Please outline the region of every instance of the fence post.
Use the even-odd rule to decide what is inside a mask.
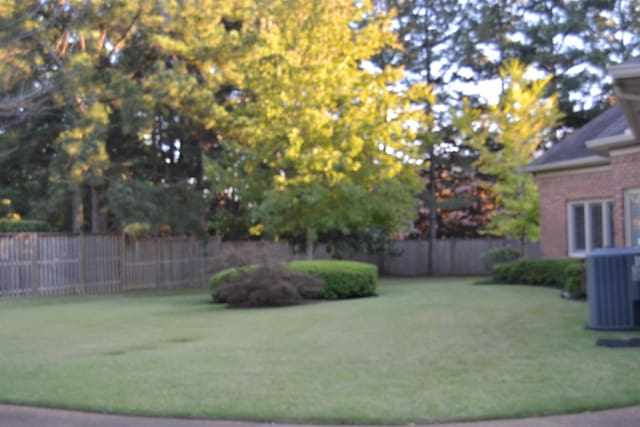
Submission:
[[[160,246],[160,238],[155,237],[156,246],[155,244],[156,250],[156,258],[155,279],[155,289],[160,289],[161,267]]]
[[[417,243],[416,248],[416,252],[415,256],[416,262],[415,261],[413,276],[417,276],[421,275],[419,270],[422,263],[423,257],[423,247],[422,242],[420,239]],[[433,275],[433,271],[430,271],[426,274]],[[430,255],[428,253],[427,255],[427,259],[428,259]],[[429,251],[430,247],[427,249],[427,253]]]
[[[456,249],[456,243],[457,239],[449,239],[448,241],[450,248],[449,255],[450,259],[449,266],[449,270],[446,275],[458,274],[457,267],[457,258],[458,258]],[[465,260],[465,264],[468,262]],[[466,274],[466,269],[465,272]]]
[[[188,248],[188,254],[189,252],[188,262],[183,262],[183,270],[185,264],[189,270],[190,278],[190,283],[189,287],[194,287],[196,283],[199,285],[199,280],[200,278],[197,266],[197,259],[195,251],[195,247],[193,243],[193,236],[187,236]]]
[[[120,273],[119,282],[119,289],[122,291],[127,289],[126,276],[126,247],[125,234],[121,232],[119,238],[119,246],[118,244]]]
[[[84,234],[82,231],[79,235],[79,245],[78,249],[79,255],[79,267],[80,293],[82,294],[86,293],[86,282],[85,259],[85,247]]]
[[[36,233],[31,233],[31,267],[32,289],[32,295],[39,295],[40,278],[38,264],[39,259],[38,240]]]

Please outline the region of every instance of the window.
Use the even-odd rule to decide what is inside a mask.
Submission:
[[[585,256],[587,252],[594,249],[613,246],[614,237],[613,216],[613,202],[609,200],[592,200],[590,201],[576,202],[570,203],[568,207],[569,241],[569,250],[570,256]],[[640,214],[640,204],[639,209]]]
[[[627,246],[640,246],[640,189],[635,189],[626,191],[625,196],[625,212],[626,234],[626,240]]]

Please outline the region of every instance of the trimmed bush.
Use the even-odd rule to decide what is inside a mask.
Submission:
[[[296,275],[292,277],[299,279],[299,284],[295,286],[298,293],[304,298],[343,299],[371,296],[375,295],[377,280],[377,267],[371,264],[347,261],[337,261],[296,261],[289,264],[257,264],[225,269],[211,276],[209,284],[214,302],[229,303],[228,295],[238,293],[237,299],[249,299],[248,294],[257,291],[253,286],[247,283],[244,290],[230,289],[240,283],[244,283],[244,278],[248,277],[264,289],[270,288],[274,295],[268,296],[272,300],[264,305],[284,305],[278,304],[279,298],[295,298],[288,287],[275,289],[277,281],[289,283],[292,279],[282,272],[301,273],[321,279],[323,285],[322,292],[317,296],[311,284],[311,291],[307,292],[306,281]],[[255,298],[262,298],[261,293],[256,293]],[[243,306],[256,306],[252,303]],[[284,295],[278,296],[278,291]]]
[[[270,307],[292,305],[298,304],[307,299],[316,299],[322,297],[324,281],[321,279],[302,272],[289,270],[282,265],[278,264],[270,266],[264,265],[242,270],[232,269],[234,274],[226,274],[219,285],[213,292],[215,302],[225,303],[230,307]]]
[[[323,298],[328,299],[341,299],[374,296],[376,293],[377,275],[377,267],[372,264],[358,262],[333,260],[329,261],[320,260],[318,261],[294,261],[288,265],[292,270],[304,272],[323,279],[325,283]]]
[[[581,266],[581,262],[577,260],[525,260],[527,259],[507,263],[497,264],[492,267],[493,278],[497,282],[504,283],[525,284],[541,286],[548,286],[560,288],[564,288],[567,278],[567,267],[576,265]]]
[[[567,297],[574,299],[578,299],[586,297],[586,275],[585,266],[583,262],[578,262],[567,265],[565,269],[565,279],[564,290]]]
[[[51,226],[47,222],[39,220],[18,220],[0,219],[0,232],[8,233],[29,232],[51,232]]]

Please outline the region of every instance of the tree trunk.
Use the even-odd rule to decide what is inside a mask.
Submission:
[[[434,271],[435,247],[435,242],[437,234],[437,206],[435,182],[434,153],[434,148],[432,144],[429,149],[430,163],[428,174],[429,181],[428,186],[429,213],[428,222],[429,235],[428,238],[428,249],[427,272],[428,276],[432,276]]]
[[[103,233],[107,231],[106,207],[104,205],[103,207],[101,189],[98,189],[92,185],[91,190],[91,223],[92,233]]]
[[[308,260],[312,260],[313,258],[314,246],[315,237],[314,239],[314,233],[313,229],[309,228],[307,228],[306,235],[306,243],[305,247],[306,251],[306,259]]]
[[[81,187],[79,184],[74,184],[72,188],[72,210],[71,214],[72,230],[73,233],[80,233],[83,231],[84,219],[84,208]]]

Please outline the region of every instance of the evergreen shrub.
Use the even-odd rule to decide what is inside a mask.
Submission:
[[[575,268],[585,268],[579,260],[529,260],[525,259],[511,262],[497,264],[492,267],[493,279],[497,282],[501,283],[524,284],[564,288],[567,280],[567,271],[572,275]]]
[[[295,295],[295,291],[304,299],[312,298],[337,299],[364,297],[375,295],[377,280],[377,266],[370,264],[357,262],[332,260],[334,261],[296,261],[289,263],[255,264],[229,268],[216,273],[209,278],[209,285],[214,302],[227,303],[232,306],[260,306],[258,299],[267,298],[261,305],[286,305],[299,301]],[[316,293],[316,282],[308,280],[308,276],[319,279],[322,284],[321,291]],[[240,284],[243,289],[234,289]],[[258,292],[259,288],[265,291]],[[296,288],[294,293],[291,288]]]
[[[340,299],[375,296],[378,274],[376,265],[361,262],[330,260],[319,260],[317,261],[295,261],[289,264],[290,268],[296,271],[301,271],[323,279],[325,283],[323,297],[326,299]]]
[[[586,270],[584,262],[576,262],[566,266],[565,271],[565,278],[564,291],[569,298],[578,299],[586,297]]]

